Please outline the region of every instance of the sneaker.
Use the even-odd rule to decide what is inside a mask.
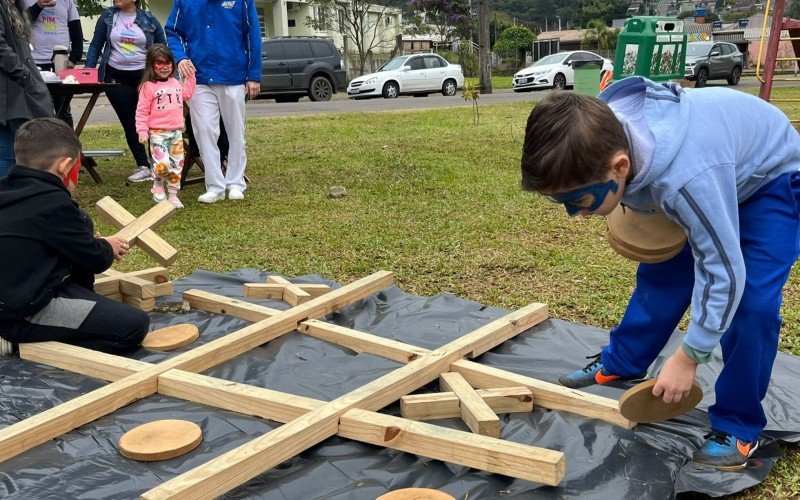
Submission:
[[[705,442],[699,450],[695,451],[693,458],[694,464],[704,465],[723,470],[738,470],[744,468],[747,464],[749,458],[756,450],[760,446],[758,441],[750,442],[741,440],[727,433],[712,429],[709,433],[704,436]]]
[[[184,208],[184,206],[177,196],[178,195],[172,194],[169,197],[169,201],[175,209],[180,209]]]
[[[155,184],[150,190],[153,196],[153,200],[157,203],[164,201],[167,197],[163,185],[159,184]]]
[[[589,356],[585,358],[593,360],[582,369],[558,378],[558,382],[563,386],[575,389],[581,388],[596,384],[603,385],[622,378],[621,376],[609,373],[603,366],[600,360],[602,355],[599,352],[597,355]],[[625,379],[632,379],[644,377],[646,373],[642,373],[632,377],[625,377]]]
[[[0,356],[6,356],[10,355],[14,352],[12,343],[0,337]]]
[[[242,191],[238,189],[234,188],[233,188],[228,191],[228,199],[231,200],[240,200],[244,199],[244,195]]]
[[[139,166],[127,179],[128,182],[135,183],[150,181],[154,181],[154,176],[152,172],[148,166]]]
[[[225,193],[218,194],[211,191],[207,191],[207,192],[203,194],[198,197],[198,201],[201,203],[208,203],[208,204],[217,202],[225,199]]]

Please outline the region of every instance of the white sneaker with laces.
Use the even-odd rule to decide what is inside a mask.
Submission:
[[[211,191],[207,191],[207,192],[203,194],[198,197],[198,202],[202,203],[206,203],[208,204],[217,202],[225,199],[225,193],[218,194]]]
[[[5,355],[5,356],[9,355],[13,353],[13,348],[12,344],[8,341],[0,337],[0,355]]]
[[[135,183],[150,181],[152,182],[155,178],[152,172],[148,166],[139,166],[127,179],[128,182]]]
[[[228,199],[231,200],[240,200],[244,199],[244,195],[242,191],[238,189],[234,188],[228,190]]]

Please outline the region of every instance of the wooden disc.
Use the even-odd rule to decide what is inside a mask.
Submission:
[[[630,208],[623,208],[620,203],[606,218],[607,227],[606,238],[613,249],[625,257],[639,262],[654,263],[666,261],[679,253],[685,244],[686,236],[682,228],[670,220],[662,213],[642,213]]]
[[[650,423],[668,420],[684,413],[694,408],[703,399],[703,391],[697,380],[693,381],[692,387],[688,396],[683,398],[677,403],[666,404],[661,397],[655,397],[652,393],[653,386],[657,383],[657,379],[650,379],[635,386],[624,393],[619,401],[620,413],[629,420],[640,423]]]
[[[380,496],[375,500],[456,500],[453,496],[439,490],[424,488],[406,488],[392,491]]]
[[[152,331],[146,336],[142,342],[142,347],[152,350],[165,351],[173,350],[186,345],[196,340],[199,336],[199,330],[194,324],[180,324]]]
[[[185,454],[199,445],[202,441],[202,431],[198,425],[189,421],[169,419],[156,421],[141,425],[125,433],[119,440],[119,450],[122,455],[133,460],[146,461],[154,461],[170,459]]]

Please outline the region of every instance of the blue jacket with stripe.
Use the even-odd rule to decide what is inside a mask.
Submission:
[[[232,85],[243,84],[247,81],[261,82],[261,33],[254,0],[175,0],[167,21],[164,27],[169,47],[177,62],[189,58],[197,70],[197,84],[213,85],[217,84]]]
[[[626,188],[621,202],[640,211],[659,211],[684,228],[695,257],[694,285],[691,303],[691,319],[685,341],[688,346],[703,352],[712,351],[730,325],[744,291],[746,271],[740,244],[738,206],[772,180],[800,168],[800,137],[783,112],[765,101],[741,92],[725,88],[684,89],[674,83],[659,84],[640,77],[630,77],[615,83],[600,94],[599,98],[608,104],[622,123],[628,137],[635,176]]]

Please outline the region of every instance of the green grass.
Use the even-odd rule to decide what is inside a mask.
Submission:
[[[201,205],[195,202],[203,187],[190,185],[181,195],[187,207],[157,231],[182,252],[172,271],[175,278],[201,268],[222,273],[249,266],[290,276],[317,273],[344,283],[380,269],[394,270],[398,286],[411,293],[428,295],[446,292],[494,306],[517,308],[533,301],[548,302],[553,317],[610,329],[621,317],[634,282],[635,265],[614,253],[606,244],[602,219],[569,219],[560,207],[519,190],[519,161],[525,121],[534,103],[517,104],[481,107],[481,126],[473,126],[470,105],[446,110],[331,115],[251,120],[248,124],[249,177],[253,180],[245,201]],[[98,219],[92,203],[109,194],[137,216],[153,205],[146,185],[126,187],[122,184],[133,165],[128,157],[100,161],[100,170],[106,182],[97,186],[84,176],[76,197],[93,214],[100,230],[110,234],[111,228]],[[787,455],[763,485],[750,489],[743,498],[782,498],[800,493],[800,452],[790,445]],[[800,355],[800,276],[795,268],[786,291],[781,349]],[[88,128],[82,137],[88,149],[125,148],[119,127]],[[153,266],[153,262],[137,248],[117,267],[127,270]],[[345,185],[348,197],[332,201],[325,196],[331,185]]]
[[[512,89],[513,80],[513,76],[492,76],[492,86],[493,90]],[[479,79],[475,77],[465,79],[468,81],[474,81],[478,83]]]

